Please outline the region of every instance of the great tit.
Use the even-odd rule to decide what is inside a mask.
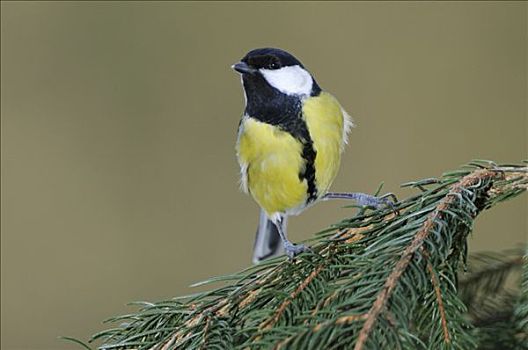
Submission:
[[[244,192],[249,193],[261,208],[252,261],[256,263],[284,252],[291,258],[308,249],[305,245],[292,243],[287,239],[286,228],[288,216],[298,214],[321,199],[339,198],[357,200],[360,204],[379,206],[379,198],[359,193],[332,193],[328,191],[339,169],[340,159],[353,121],[334,96],[323,90],[299,60],[286,51],[275,48],[259,48],[249,52],[231,68],[241,74],[246,103],[242,119],[239,124],[236,150],[241,172],[241,186]]]

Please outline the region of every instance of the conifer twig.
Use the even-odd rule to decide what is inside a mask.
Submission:
[[[491,170],[478,170],[464,177],[452,187],[450,191],[439,203],[436,208],[425,222],[422,229],[418,232],[413,240],[410,244],[404,251],[398,262],[389,276],[386,281],[383,289],[379,294],[367,315],[367,318],[359,334],[354,350],[362,350],[375,322],[390,298],[393,291],[397,284],[400,277],[409,264],[413,255],[422,245],[424,241],[430,233],[437,221],[448,207],[455,200],[462,190],[477,182],[501,175],[502,173]]]
[[[489,161],[473,161],[459,170],[447,173],[436,179],[431,178],[404,184],[416,189],[418,193],[395,204],[393,208],[374,210],[364,208],[351,217],[318,234],[311,252],[302,253],[293,263],[281,256],[233,275],[212,279],[201,284],[216,283],[216,288],[186,297],[154,303],[144,303],[139,312],[112,320],[123,322],[120,326],[97,334],[92,339],[106,341],[98,347],[105,350],[238,349],[294,349],[313,350],[327,348],[353,348],[360,350],[383,348],[388,344],[395,348],[411,349],[450,348],[475,349],[483,336],[474,332],[465,317],[466,308],[458,294],[457,272],[466,264],[467,238],[477,214],[502,201],[508,200],[527,190],[528,168],[524,165],[498,165]],[[528,308],[519,307],[516,315],[528,315]],[[528,325],[528,321],[514,321],[521,325]]]

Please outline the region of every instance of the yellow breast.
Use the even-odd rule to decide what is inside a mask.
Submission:
[[[339,169],[341,155],[346,139],[347,130],[352,124],[349,116],[343,110],[338,101],[329,93],[323,92],[318,96],[308,98],[303,105],[303,116],[307,124],[316,152],[315,166],[316,172],[316,182],[319,196],[328,191]]]
[[[242,183],[260,206],[270,215],[277,212],[284,212],[303,205],[307,197],[307,183],[299,179],[299,173],[304,164],[302,157],[302,144],[288,133],[278,128],[246,116],[242,121],[239,131],[239,139],[237,145],[237,151],[238,159],[242,169]]]
[[[261,122],[251,117],[244,117],[240,126],[237,147],[237,155],[242,171],[242,186],[245,191],[250,193],[259,205],[270,215],[279,212],[290,212],[294,210],[303,208],[308,197],[306,180],[300,180],[299,175],[304,169],[306,161],[302,158],[303,144],[289,133],[276,126]],[[315,165],[315,173],[317,193],[319,197],[327,192],[337,173],[340,163],[340,156],[345,142],[346,130],[350,121],[338,102],[332,95],[322,92],[319,96],[307,98],[303,103],[302,113],[316,152]]]

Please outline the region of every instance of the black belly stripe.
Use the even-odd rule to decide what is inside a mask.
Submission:
[[[310,137],[310,141],[303,144],[303,151],[302,156],[305,161],[305,167],[304,171],[299,174],[299,179],[306,179],[307,183],[307,189],[308,197],[306,202],[309,203],[313,201],[317,198],[316,174],[315,165],[316,152],[313,146],[313,142]]]
[[[314,147],[312,138],[305,121],[302,117],[302,112],[299,110],[299,114],[294,118],[289,119],[288,122],[282,124],[280,127],[289,133],[302,144],[302,153],[301,155],[304,161],[304,167],[299,174],[299,178],[301,181],[306,180],[307,184],[307,198],[306,203],[309,203],[313,201],[317,198],[316,171],[315,166],[315,161],[317,153]]]

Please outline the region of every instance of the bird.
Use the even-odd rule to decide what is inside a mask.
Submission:
[[[330,187],[337,174],[350,129],[353,125],[352,119],[334,96],[320,87],[313,76],[297,58],[287,51],[277,48],[258,48],[250,51],[238,62],[231,67],[240,74],[245,98],[245,108],[239,123],[236,144],[236,154],[241,174],[240,184],[243,191],[251,195],[261,209],[253,251],[253,262],[257,263],[284,253],[291,259],[310,249],[302,244],[294,244],[287,237],[287,221],[289,216],[297,215],[319,201],[331,199],[347,199],[357,201],[359,205],[381,206],[387,200],[363,193],[329,192]]]

